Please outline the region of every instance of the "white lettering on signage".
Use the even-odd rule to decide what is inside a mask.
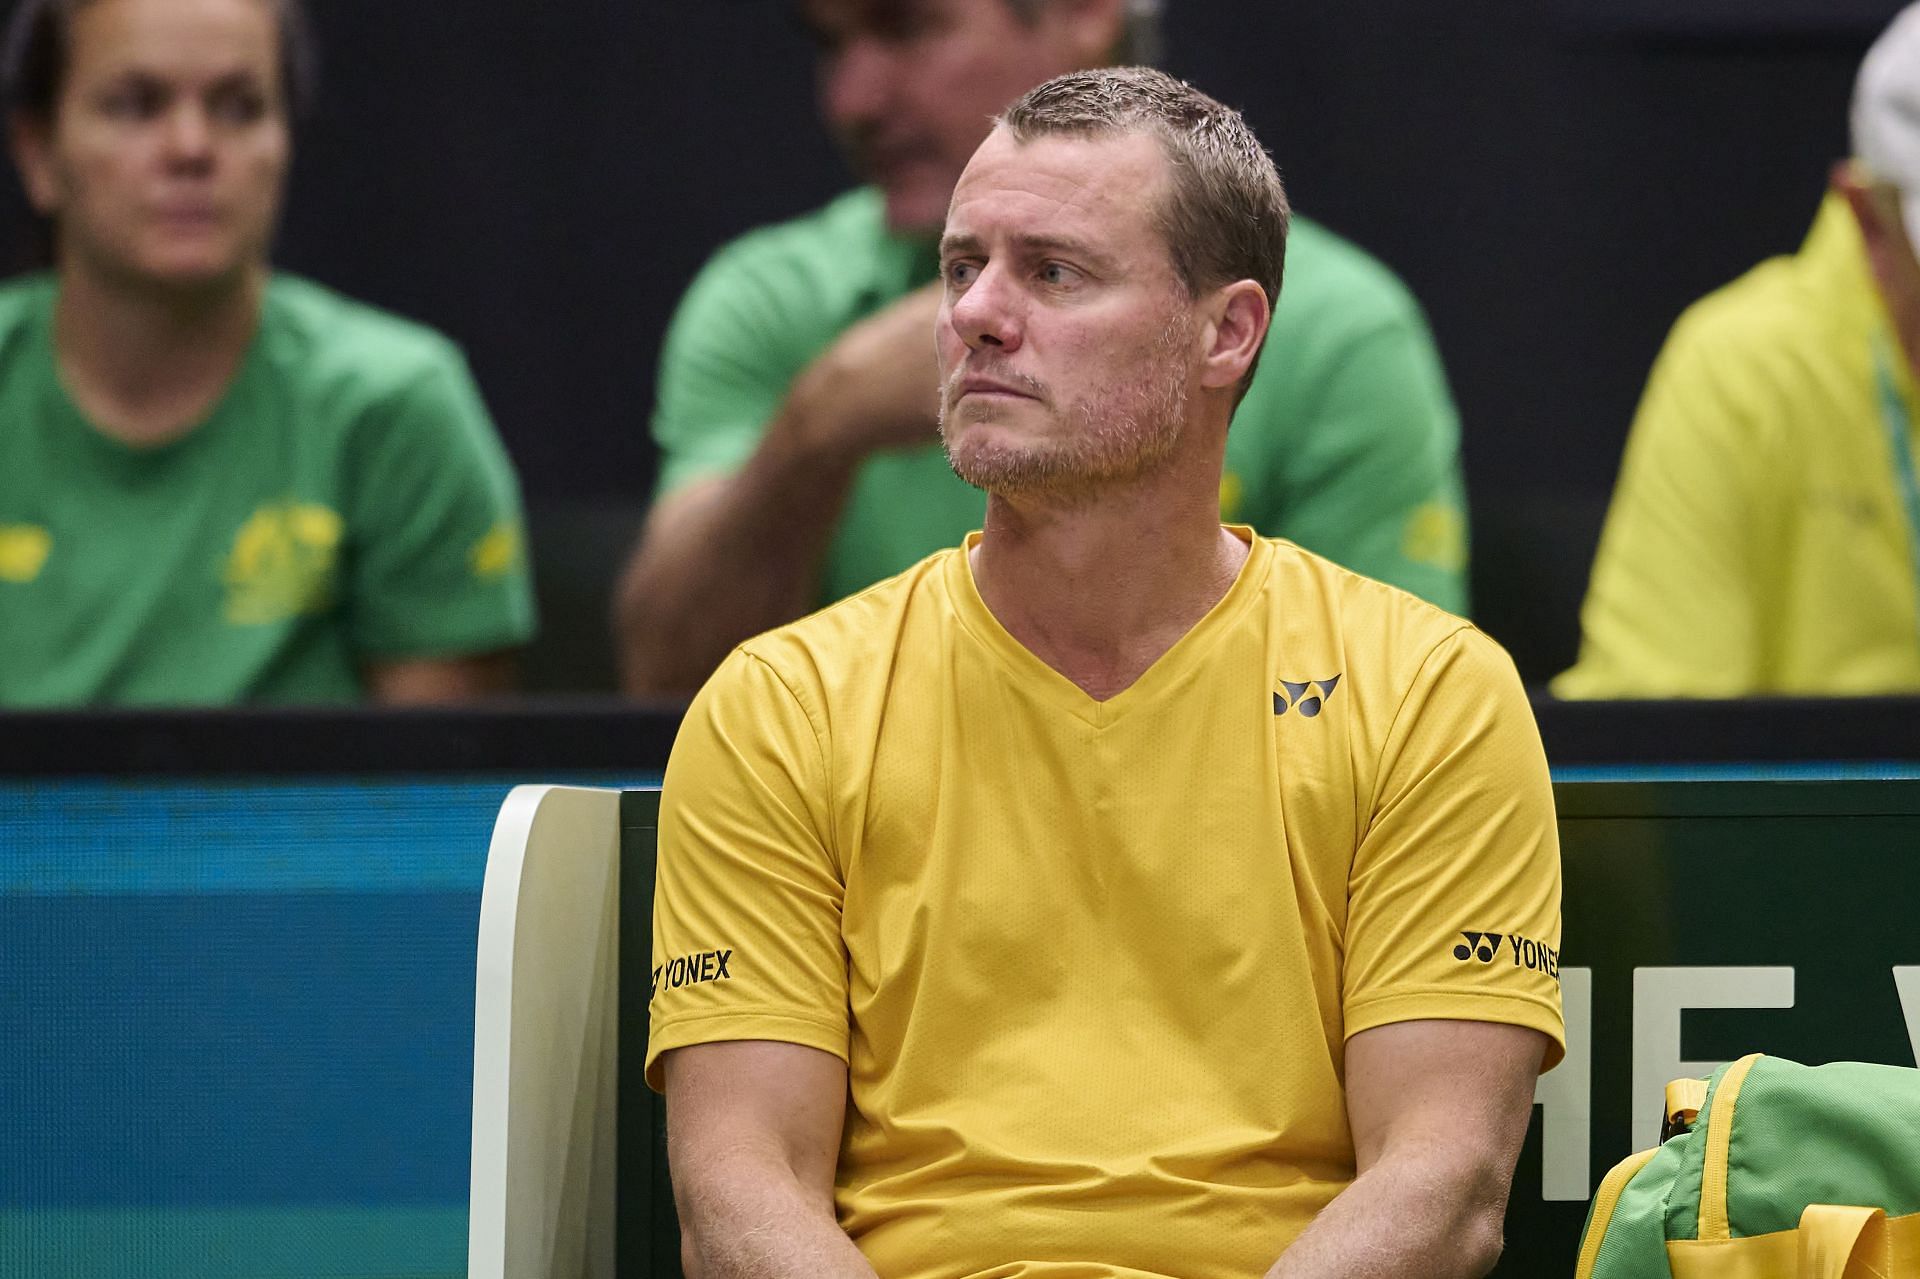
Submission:
[[[1794,1005],[1795,971],[1792,967],[1655,967],[1635,969],[1632,1052],[1630,1131],[1632,1150],[1648,1149],[1658,1142],[1666,1084],[1675,1079],[1707,1076],[1723,1062],[1681,1060],[1681,1014],[1688,1008],[1790,1008]]]
[[[1555,1068],[1542,1075],[1536,1083],[1535,1102],[1542,1107],[1542,1199],[1552,1201],[1585,1201],[1589,1196],[1592,1125],[1591,1115],[1592,1009],[1593,973],[1589,967],[1562,967],[1560,973],[1567,1054]]]
[[[1912,1052],[1915,1058],[1916,1065],[1920,1065],[1920,966],[1897,966],[1892,969]]]
[[[1629,1150],[1645,1150],[1657,1144],[1666,1083],[1678,1078],[1706,1077],[1725,1062],[1681,1060],[1681,1017],[1688,1008],[1792,1008],[1795,1002],[1795,970],[1791,967],[1664,967],[1635,969]],[[1542,1199],[1548,1201],[1584,1201],[1591,1195],[1593,979],[1591,968],[1564,967],[1561,974],[1567,1048],[1564,1061],[1537,1081],[1534,1100],[1542,1109]],[[1894,966],[1893,979],[1916,1065],[1920,1065],[1920,966]]]

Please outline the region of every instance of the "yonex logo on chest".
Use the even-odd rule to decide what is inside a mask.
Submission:
[[[1327,678],[1300,682],[1280,680],[1281,690],[1273,693],[1273,709],[1276,716],[1285,714],[1291,709],[1297,709],[1301,715],[1309,718],[1317,716],[1333,695],[1342,678],[1340,673]]]

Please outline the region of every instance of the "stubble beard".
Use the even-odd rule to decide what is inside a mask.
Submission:
[[[961,480],[995,495],[1042,500],[1052,504],[1084,504],[1102,492],[1140,480],[1163,469],[1176,454],[1185,429],[1189,397],[1184,355],[1191,333],[1191,323],[1176,317],[1134,366],[1135,375],[1053,413],[1058,424],[1046,439],[981,440],[976,432],[956,443],[953,419],[965,420],[967,409],[953,410],[953,386],[966,370],[956,368],[942,394],[939,418],[941,436],[950,467]],[[1010,377],[1037,393],[1044,408],[1054,407],[1044,385],[1030,378]]]

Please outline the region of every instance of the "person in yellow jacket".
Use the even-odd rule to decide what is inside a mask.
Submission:
[[[1905,9],[1871,50],[1857,78],[1852,110],[1854,158],[1837,166],[1811,232],[1797,255],[1767,262],[1691,307],[1679,320],[1656,363],[1633,427],[1582,611],[1582,640],[1577,664],[1552,682],[1555,694],[1570,698],[1781,695],[1866,695],[1920,690],[1920,486],[1916,486],[1916,370],[1920,364],[1920,18],[1918,3]]]

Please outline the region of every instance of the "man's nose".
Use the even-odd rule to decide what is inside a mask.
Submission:
[[[993,348],[1009,352],[1018,348],[1023,338],[1019,293],[1003,270],[989,263],[951,306],[951,323],[956,333],[969,349]]]

